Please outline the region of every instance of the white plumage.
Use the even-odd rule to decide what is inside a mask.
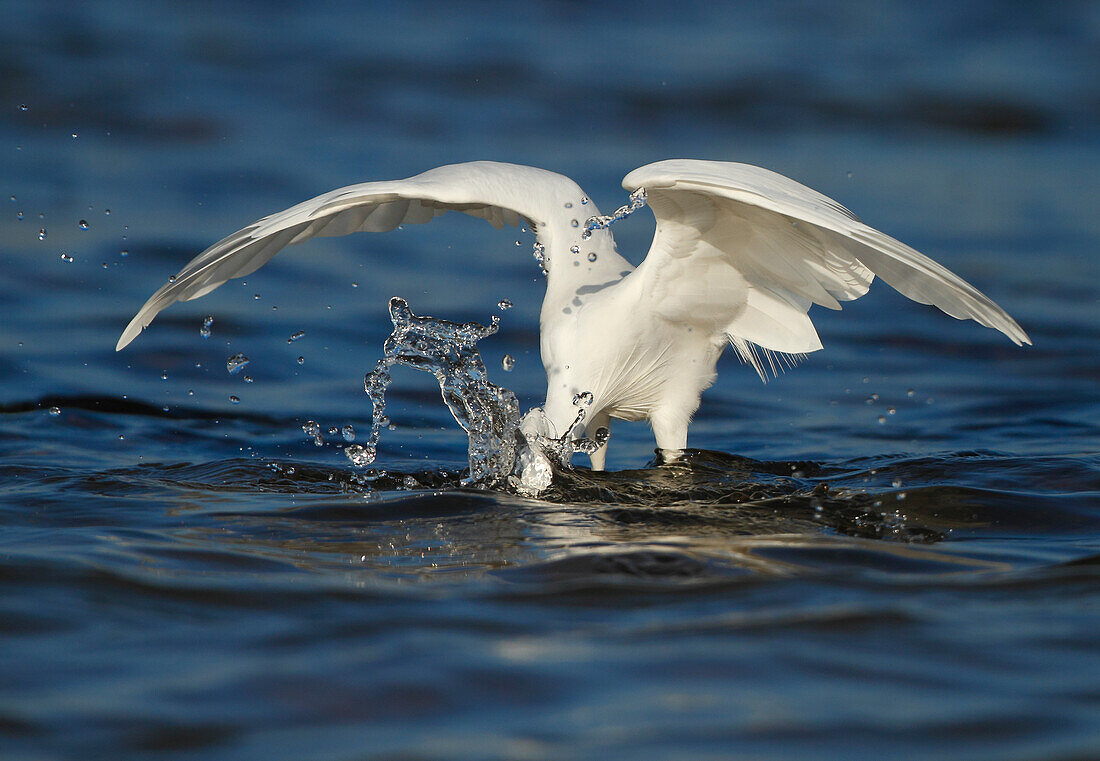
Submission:
[[[253,223],[206,249],[148,300],[123,332],[116,349],[122,349],[165,308],[175,302],[201,297],[229,279],[252,273],[284,247],[317,236],[389,231],[399,225],[426,222],[450,209],[485,219],[498,228],[526,222],[546,254],[547,288],[541,312],[541,349],[548,382],[544,421],[554,435],[562,434],[575,418],[574,394],[589,390],[593,396],[584,428],[591,433],[611,419],[649,420],[659,448],[671,454],[686,447],[688,425],[704,389],[714,382],[716,362],[727,343],[764,378],[766,367],[823,348],[807,312],[813,304],[833,309],[866,293],[876,275],[909,298],[998,330],[1018,345],[1031,342],[1020,326],[988,297],[931,259],[865,224],[837,202],[777,173],[745,164],[692,160],[667,160],[633,170],[622,182],[627,191],[643,189],[658,223],[650,252],[636,269],[618,254],[609,228],[593,229],[585,239],[586,219],[600,214],[573,180],[538,168],[491,162],[474,162],[440,167],[404,180],[366,183],[335,190]],[[603,468],[605,447],[592,455],[593,467]]]

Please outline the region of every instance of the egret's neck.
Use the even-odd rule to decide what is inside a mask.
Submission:
[[[597,292],[602,287],[618,281],[634,267],[618,253],[611,232],[606,229],[595,229],[586,240],[583,235],[585,218],[599,213],[591,204],[585,213],[565,220],[556,220],[540,228],[538,237],[547,261],[543,264],[547,270],[547,293],[544,302],[544,311],[548,308],[559,310],[578,305],[574,299],[584,300],[585,295]]]

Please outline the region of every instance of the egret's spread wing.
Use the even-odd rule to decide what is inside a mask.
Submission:
[[[910,299],[935,306],[959,320],[969,318],[1000,331],[1017,344],[1031,341],[1015,321],[984,294],[942,266],[904,244],[868,226],[835,201],[775,172],[744,164],[690,160],[669,160],[648,165],[631,172],[622,183],[628,191],[643,187],[658,224],[650,253],[636,274],[657,310],[673,319],[699,322],[697,314],[714,315],[715,329],[724,331],[744,357],[761,369],[746,341],[776,352],[801,353],[822,348],[807,312],[812,303],[838,310],[840,301],[856,299],[866,293],[875,274]]]
[[[403,224],[425,223],[451,209],[486,220],[498,228],[525,220],[530,224],[544,221],[548,215],[560,213],[561,199],[582,198],[580,187],[562,175],[532,167],[492,162],[472,162],[440,167],[404,180],[365,183],[334,190],[262,219],[212,245],[186,265],[172,280],[154,293],[128,325],[117,344],[116,350],[125,347],[164,309],[173,303],[201,297],[230,279],[251,274],[284,247],[318,236],[338,236],[360,231],[385,232]]]

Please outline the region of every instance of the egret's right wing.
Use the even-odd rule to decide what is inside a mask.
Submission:
[[[199,298],[231,279],[248,275],[268,261],[284,247],[318,236],[338,236],[360,231],[385,232],[404,224],[424,223],[450,210],[485,219],[497,228],[526,221],[533,231],[552,214],[560,214],[564,202],[585,196],[575,182],[557,173],[526,166],[492,162],[471,162],[440,167],[403,180],[364,183],[334,190],[264,218],[228,236],[202,252],[149,298],[121,335],[115,350],[125,348],[160,312],[175,302]]]
[[[862,297],[876,275],[912,300],[936,306],[951,316],[975,321],[1000,331],[1017,344],[1031,342],[1018,324],[988,297],[935,261],[865,224],[837,202],[779,174],[751,165],[714,161],[670,160],[644,166],[630,173],[622,183],[627,190],[646,189],[648,203],[658,222],[649,256],[629,278],[638,278],[657,311],[675,321],[688,322],[710,316],[714,323],[703,326],[730,337],[739,353],[764,374],[747,341],[774,352],[797,354],[822,348],[807,312],[812,303],[839,310],[841,301]]]

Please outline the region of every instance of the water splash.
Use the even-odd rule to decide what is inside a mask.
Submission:
[[[520,422],[518,401],[514,393],[489,381],[484,363],[476,347],[478,341],[497,332],[500,318],[494,317],[488,326],[473,322],[461,324],[414,314],[405,299],[392,298],[388,307],[395,329],[384,345],[385,355],[364,379],[364,387],[373,404],[372,425],[364,444],[350,446],[344,451],[355,466],[362,467],[375,461],[381,429],[390,424],[385,412],[385,390],[391,382],[390,368],[396,364],[433,373],[439,383],[443,399],[451,413],[469,437],[468,453],[470,472],[462,484],[493,487],[503,483],[512,472],[517,452],[517,432]]]
[[[228,374],[237,374],[250,363],[250,359],[242,353],[237,353],[228,358],[226,362],[226,366]]]
[[[550,263],[549,257],[545,251],[545,247],[539,242],[535,242],[533,245],[533,255],[541,270],[544,276],[548,275]]]
[[[582,240],[588,240],[594,230],[607,228],[612,224],[625,218],[646,205],[646,193],[645,188],[639,188],[630,194],[628,204],[622,206],[611,215],[601,215],[589,217],[585,222]]]

